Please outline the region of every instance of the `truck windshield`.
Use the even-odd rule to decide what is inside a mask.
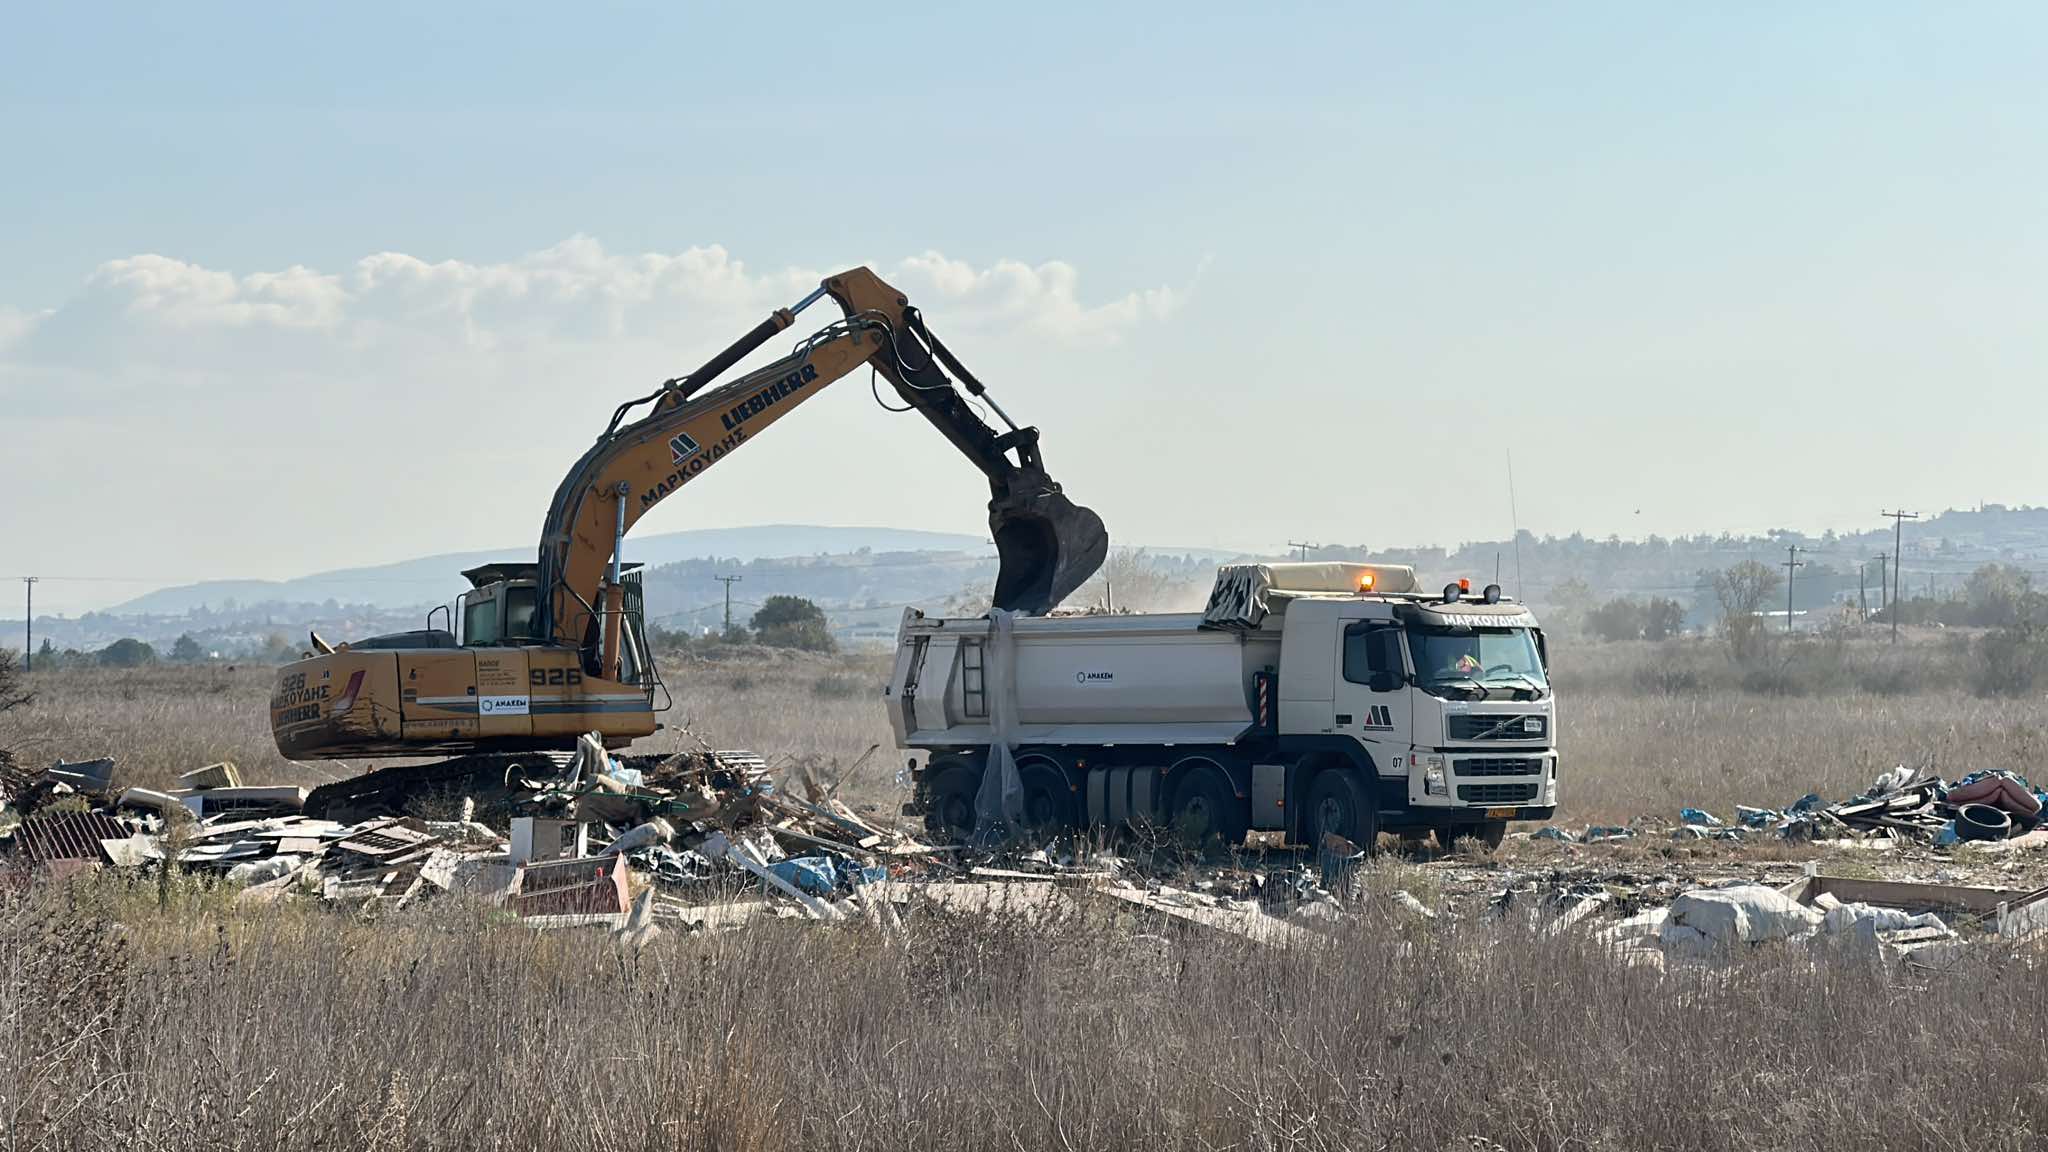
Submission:
[[[1472,684],[1526,689],[1540,694],[1548,689],[1543,668],[1531,631],[1525,628],[1479,629],[1435,629],[1411,627],[1406,631],[1418,681],[1424,686]]]

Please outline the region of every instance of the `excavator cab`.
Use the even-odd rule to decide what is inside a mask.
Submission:
[[[484,565],[461,573],[472,583],[472,590],[463,594],[459,600],[462,645],[468,647],[509,644],[532,644],[540,640],[537,624],[538,588],[537,563]]]
[[[499,563],[463,571],[473,588],[459,599],[462,648],[539,646],[548,642],[540,627],[538,565],[534,563]],[[623,604],[621,633],[619,683],[652,686],[656,680],[645,630],[643,583],[639,564],[622,564]],[[586,641],[581,661],[587,674],[598,674],[595,622],[585,627]]]

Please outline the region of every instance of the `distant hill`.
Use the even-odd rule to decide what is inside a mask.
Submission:
[[[459,572],[485,562],[533,558],[532,545],[485,551],[444,554],[380,565],[329,571],[284,581],[228,580],[195,583],[156,590],[106,610],[111,615],[182,615],[202,606],[218,610],[230,600],[242,605],[266,602],[365,604],[387,610],[448,601],[467,587]],[[981,552],[990,548],[981,536],[889,528],[792,525],[764,525],[722,529],[697,529],[628,539],[625,558],[651,567],[713,557],[740,561],[828,554],[914,552]]]

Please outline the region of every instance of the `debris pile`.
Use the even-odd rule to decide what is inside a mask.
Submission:
[[[1680,808],[1678,825],[1668,832],[1673,839],[1739,841],[1759,837],[1818,842],[1883,843],[1908,841],[1943,846],[1964,842],[2013,841],[2019,847],[2048,846],[2048,791],[2037,790],[2025,777],[2009,771],[1979,771],[1951,784],[1926,767],[1908,769],[1902,765],[1877,777],[1868,791],[1841,803],[1829,804],[1812,792],[1781,810],[1738,805],[1730,821],[1698,808]],[[1589,827],[1580,833],[1548,825],[1531,834],[1535,839],[1580,843],[1633,839],[1658,830],[1649,821],[1638,827]]]
[[[804,774],[803,798],[775,784],[760,756],[708,750],[664,756],[616,757],[592,733],[571,754],[529,758],[486,792],[498,824],[479,819],[479,802],[467,796],[441,819],[409,813],[343,821],[307,813],[305,789],[248,786],[230,762],[181,775],[177,790],[113,789],[112,762],[58,766],[9,806],[25,814],[6,843],[0,865],[44,875],[94,869],[176,868],[238,885],[241,902],[317,901],[369,915],[404,909],[447,893],[483,900],[543,929],[598,924],[642,944],[667,928],[724,931],[763,917],[839,922],[862,918],[892,929],[906,905],[1050,915],[1086,898],[1144,910],[1161,918],[1276,944],[1298,939],[1306,924],[1336,916],[1336,899],[1307,865],[1293,860],[1280,873],[1216,867],[1182,886],[1159,883],[1121,858],[1083,848],[996,852],[932,844],[862,816]]]

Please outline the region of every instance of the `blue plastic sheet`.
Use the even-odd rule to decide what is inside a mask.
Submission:
[[[838,876],[834,861],[828,857],[814,856],[788,859],[772,862],[766,866],[769,872],[807,894],[817,896],[829,895],[837,888]]]

